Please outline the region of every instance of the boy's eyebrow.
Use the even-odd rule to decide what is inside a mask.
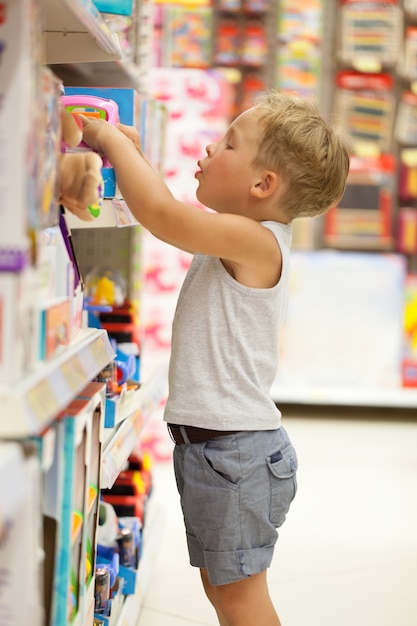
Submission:
[[[233,138],[235,135],[236,137],[236,132],[233,126],[229,126],[229,127],[226,133],[225,138],[228,139]]]

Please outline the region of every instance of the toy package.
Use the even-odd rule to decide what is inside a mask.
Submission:
[[[334,245],[347,248],[383,250],[391,248],[393,235],[392,230],[392,215],[395,198],[396,163],[392,155],[384,154],[378,157],[368,158],[352,157],[350,170],[345,193],[337,207],[331,208],[325,215],[325,242],[329,245]]]
[[[277,77],[276,82],[278,87],[283,90],[295,91],[307,97],[319,98],[320,88],[320,77],[323,53],[322,49],[324,0],[280,0],[277,35],[277,40],[279,47],[279,54],[277,60]]]
[[[241,55],[241,63],[247,65],[257,67],[264,65],[267,59],[268,51],[267,34],[265,28],[260,20],[249,20],[243,29],[243,33]]]
[[[164,47],[165,65],[169,67],[181,67],[202,68],[211,67],[212,9],[207,7],[193,8],[174,7],[164,7],[163,19]]]
[[[398,73],[405,79],[411,82],[415,81],[417,78],[417,26],[410,26],[405,29],[404,40],[402,50],[402,55],[398,67]]]
[[[343,122],[353,141],[354,152],[360,156],[377,155],[383,151],[388,151],[390,146],[395,106],[395,100],[393,92],[394,84],[392,76],[388,74],[364,74],[354,71],[340,71],[336,77],[335,113]]]
[[[355,0],[341,0],[340,17],[340,31],[338,55],[341,61],[363,71],[380,71],[382,67],[395,65],[398,60],[402,35],[402,13],[397,0],[373,0],[365,2],[359,2]]]
[[[402,93],[398,106],[397,117],[395,127],[395,138],[400,144],[412,145],[417,143],[417,95],[409,91]]]
[[[72,113],[79,113],[88,116],[104,119],[113,124],[119,123],[119,113],[117,103],[110,99],[86,94],[74,94],[72,95],[65,95],[62,97],[64,106],[66,110]],[[103,159],[103,166],[101,171],[104,183],[104,197],[114,197],[116,194],[116,183],[114,170],[110,163],[107,159]],[[77,151],[83,150],[88,151],[92,150],[82,141],[76,148],[71,149]]]
[[[401,207],[398,212],[397,225],[397,250],[405,254],[417,254],[417,208],[411,207]]]
[[[407,274],[405,282],[404,322],[404,356],[402,366],[402,383],[404,387],[417,387],[417,274]]]
[[[241,40],[241,35],[239,25],[236,19],[229,17],[225,17],[220,20],[216,29],[215,44],[214,59],[217,64],[227,66],[233,66],[239,63],[240,58]]]

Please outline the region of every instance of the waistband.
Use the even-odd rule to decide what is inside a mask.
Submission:
[[[193,443],[198,443],[219,437],[234,434],[240,431],[223,431],[210,429],[206,429],[193,426],[187,426],[167,423],[167,427],[171,438],[176,444]]]

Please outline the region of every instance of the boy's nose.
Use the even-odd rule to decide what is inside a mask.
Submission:
[[[213,143],[206,146],[206,152],[208,156],[211,156],[213,154],[214,150],[214,145]]]

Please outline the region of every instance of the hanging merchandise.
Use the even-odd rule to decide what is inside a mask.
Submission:
[[[264,13],[268,11],[269,7],[269,0],[243,0],[243,10],[247,13]]]
[[[341,0],[340,15],[340,33],[338,55],[341,62],[346,63],[358,70],[378,72],[384,67],[393,67],[398,61],[402,36],[402,12],[396,0],[368,0],[364,1],[350,0]]]
[[[219,10],[227,12],[235,12],[240,11],[241,7],[241,0],[219,0],[219,7],[218,5]]]
[[[244,110],[253,106],[256,98],[260,93],[266,89],[266,84],[263,78],[261,73],[257,71],[253,71],[245,75],[242,82],[242,97],[240,106],[242,110]]]
[[[413,148],[405,148],[400,151],[399,158],[399,177],[398,192],[400,201],[406,203],[417,200],[417,148]]]
[[[354,151],[358,156],[375,156],[384,151],[389,151],[390,147],[393,119],[395,108],[395,100],[393,92],[394,84],[393,78],[388,74],[364,74],[354,71],[340,71],[336,77],[335,113],[343,120],[343,124],[352,138]]]
[[[210,67],[212,54],[211,46],[212,34],[212,9],[208,7],[192,8],[194,9],[172,6],[163,7],[163,36],[164,44],[163,51],[164,65],[168,67],[179,67],[202,68]]]
[[[224,66],[235,66],[239,64],[240,57],[241,37],[238,21],[231,17],[224,17],[219,22],[216,30],[215,43],[214,60],[216,64]]]
[[[392,234],[392,226],[393,208],[395,203],[396,163],[393,156],[389,154],[384,154],[378,157],[370,158],[352,157],[350,170],[345,193],[338,206],[330,209],[325,216],[325,241],[327,245],[362,250],[370,249],[377,250],[391,249],[393,241]]]
[[[413,254],[417,253],[417,209],[410,207],[401,207],[398,215],[397,238],[397,250],[407,255]]]
[[[267,34],[261,20],[251,20],[246,23],[243,32],[241,55],[241,64],[255,67],[259,67],[265,65],[268,53]]]
[[[407,14],[410,19],[416,19],[417,17],[417,4],[416,0],[403,0],[403,4],[405,13]]]
[[[398,71],[401,77],[411,83],[415,82],[417,79],[417,26],[410,26],[405,29],[403,46],[402,47],[402,52],[400,61],[398,65]]]
[[[307,97],[311,96],[320,99],[320,79],[322,59],[322,26],[324,6],[324,0],[281,0],[279,9],[277,39],[278,43],[277,68],[277,74],[276,81],[279,88],[286,91],[295,91]]]
[[[395,138],[400,144],[413,145],[417,145],[417,94],[410,92],[403,92],[399,102],[395,130]]]

